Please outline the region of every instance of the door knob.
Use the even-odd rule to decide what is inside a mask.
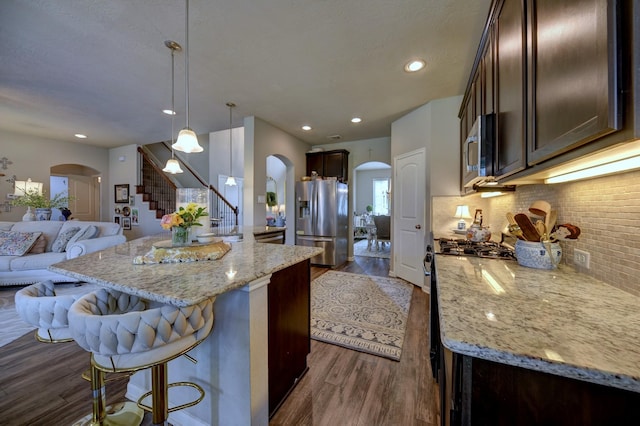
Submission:
[[[416,224],[418,225],[415,225],[415,229],[419,229],[417,230],[421,229],[421,225],[420,224]]]

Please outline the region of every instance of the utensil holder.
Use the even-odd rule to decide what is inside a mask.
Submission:
[[[558,243],[542,242],[532,242],[521,240],[517,240],[515,246],[515,253],[518,263],[522,266],[539,269],[555,269],[561,260],[562,254],[562,248]]]

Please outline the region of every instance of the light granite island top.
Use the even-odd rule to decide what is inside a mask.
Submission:
[[[152,300],[180,307],[194,305],[206,299],[244,286],[250,282],[312,257],[322,252],[321,248],[287,245],[270,245],[255,242],[251,234],[245,235],[241,241],[230,241],[231,250],[218,260],[175,263],[135,265],[132,261],[134,257],[143,255],[149,251],[154,242],[170,239],[170,234],[165,234],[140,238],[105,250],[58,263],[48,269],[80,280],[94,283]]]
[[[306,358],[310,349],[309,328],[309,298],[310,278],[309,259],[322,252],[320,248],[256,243],[251,232],[240,241],[230,240],[231,248],[221,259],[178,263],[152,264],[133,264],[133,258],[146,254],[155,242],[167,240],[171,237],[166,233],[158,236],[140,238],[106,250],[56,264],[51,269],[66,275],[151,300],[170,304],[180,307],[193,305],[206,298],[216,297],[214,306],[215,324],[209,336],[188,354],[199,363],[180,357],[169,362],[168,373],[170,382],[191,381],[195,378],[205,391],[205,398],[198,404],[169,414],[169,423],[176,425],[232,425],[267,426],[270,415],[307,370]],[[148,369],[137,372],[129,378],[126,397],[134,402],[151,388],[151,376]],[[184,395],[169,392],[169,407],[185,403]],[[291,361],[282,364],[282,358]]]
[[[482,359],[636,392],[640,392],[640,298],[613,287],[564,265],[555,270],[543,270],[524,267],[513,261],[439,255],[435,259],[437,271],[437,299],[439,304],[440,336],[445,347],[454,352]]]

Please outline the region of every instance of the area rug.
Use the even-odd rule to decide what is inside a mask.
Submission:
[[[400,279],[385,277],[379,277],[334,271],[328,271],[313,281],[311,287],[311,337],[316,340],[396,360],[400,359],[413,287],[412,285]]]
[[[390,248],[391,244],[390,242],[382,244],[381,242],[379,245],[379,250],[376,250],[375,244],[372,244],[371,250],[368,250],[367,247],[368,241],[365,239],[354,243],[354,255],[357,256],[373,257],[390,259]]]
[[[0,331],[0,347],[4,346],[21,337],[35,328],[26,323],[20,319],[15,309],[15,303],[14,301],[15,293],[23,287],[0,287]]]

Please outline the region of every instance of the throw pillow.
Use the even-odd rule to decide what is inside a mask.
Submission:
[[[24,232],[4,231],[0,231],[0,255],[22,256],[30,250],[42,233],[40,232]]]
[[[31,254],[37,254],[44,253],[46,249],[47,242],[46,238],[43,233],[40,237],[38,237],[35,243],[32,247],[29,252]]]
[[[89,225],[75,234],[69,241],[67,245],[73,243],[77,241],[85,240],[95,238],[97,237],[100,231],[98,227],[93,225]],[[68,229],[73,229],[72,227]]]
[[[56,253],[60,253],[64,252],[68,243],[72,237],[76,235],[80,229],[79,227],[74,227],[60,233],[56,238],[52,245],[52,249],[51,251]]]

